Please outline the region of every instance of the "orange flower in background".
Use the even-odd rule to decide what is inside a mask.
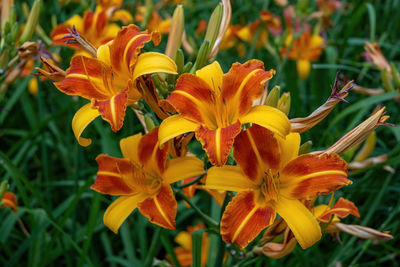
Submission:
[[[217,61],[197,71],[196,75],[185,73],[179,77],[175,89],[167,99],[170,104],[176,109],[179,114],[171,116],[164,120],[160,126],[159,137],[161,144],[184,133],[194,131],[197,139],[202,143],[203,148],[207,153],[211,163],[218,166],[224,165],[232,147],[235,137],[240,133],[242,124],[251,123],[258,124],[269,129],[278,135],[285,137],[290,131],[290,123],[285,114],[277,109],[267,106],[253,106],[253,101],[261,96],[264,90],[264,83],[271,78],[275,70],[265,71],[263,63],[257,60],[251,60],[243,64],[237,63],[233,64],[229,72],[224,74]]]
[[[131,14],[126,10],[119,8],[122,6],[123,2],[122,0],[97,0],[96,12],[100,12],[105,11],[110,21],[120,21],[124,24],[128,24],[133,22],[133,18]]]
[[[114,232],[117,233],[120,226],[133,210],[138,209],[142,215],[146,217],[153,223],[165,228],[171,229],[175,229],[175,218],[177,210],[177,204],[170,185],[180,180],[203,174],[204,170],[202,161],[194,157],[183,157],[167,160],[168,154],[168,145],[160,150],[158,140],[158,127],[151,132],[143,136],[138,134],[121,140],[120,145],[124,158],[117,158],[102,154],[97,157],[99,169],[95,183],[90,187],[94,190],[103,194],[114,195],[120,196],[107,209],[103,217],[104,224]]]
[[[18,202],[15,194],[11,192],[5,192],[2,197],[1,200],[2,204],[3,203],[2,207],[9,207],[14,211],[12,212],[17,212],[17,210]]]
[[[174,248],[174,252],[180,265],[183,266],[191,266],[193,262],[192,238],[192,234],[196,231],[200,229],[205,229],[205,226],[201,223],[195,226],[191,226],[187,227],[187,231],[182,231],[177,234],[175,238],[175,242],[181,246]],[[201,266],[205,266],[207,264],[209,247],[209,240],[208,233],[204,232],[202,237],[201,258]]]
[[[298,74],[301,79],[305,79],[308,77],[311,67],[310,62],[318,59],[324,47],[324,39],[320,36],[315,34],[311,35],[309,31],[304,32],[299,38],[295,39],[291,48],[288,55],[288,58],[297,61],[297,70]],[[286,53],[287,49],[288,48],[284,47],[281,52],[283,57]],[[290,34],[287,38],[291,39],[292,37]]]
[[[314,197],[320,194],[327,194],[345,185],[352,184],[347,178],[347,163],[336,154],[327,154],[320,156],[308,154],[298,155],[300,144],[300,135],[296,133],[290,133],[285,140],[268,130],[257,125],[254,125],[237,136],[234,145],[234,158],[239,166],[212,167],[208,172],[206,186],[215,189],[239,192],[228,205],[221,219],[221,234],[224,241],[228,243],[234,243],[244,249],[261,231],[273,223],[277,213],[284,219],[303,249],[308,248],[321,238],[321,230],[317,220],[309,210],[300,200]]]
[[[151,34],[146,31],[140,31],[138,27],[133,24],[122,29],[114,40],[100,47],[97,51],[97,58],[90,58],[83,56],[76,56],[71,59],[71,66],[66,72],[66,77],[62,81],[54,83],[59,90],[69,95],[78,95],[92,101],[83,107],[75,114],[72,124],[75,136],[82,146],[88,146],[92,140],[81,137],[82,132],[90,122],[100,115],[105,120],[110,124],[113,131],[118,131],[123,125],[126,107],[139,100],[142,96],[137,89],[135,81],[141,75],[158,72],[164,72],[174,74],[176,73],[176,65],[170,58],[163,54],[151,52],[139,54],[144,45],[151,40],[157,44],[159,40],[158,35]]]
[[[106,11],[97,12],[85,11],[83,18],[79,15],[75,15],[68,20],[64,23],[60,25],[53,29],[50,35],[53,41],[53,45],[62,45],[77,49],[81,48],[79,44],[73,42],[73,38],[71,35],[71,29],[75,30],[90,43],[96,48],[110,41],[115,37],[116,37],[120,28],[117,24],[109,23]]]
[[[162,34],[168,34],[170,30],[171,24],[171,18],[163,19],[156,10],[152,10],[151,16],[146,26],[146,28],[150,30],[151,31],[157,31],[161,33]],[[148,7],[144,6],[137,5],[136,9],[135,20],[136,21],[142,23],[145,19],[147,8]]]

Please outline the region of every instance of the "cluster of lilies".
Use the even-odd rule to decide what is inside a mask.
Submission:
[[[275,88],[268,91],[268,82],[277,73],[272,69],[266,70],[263,62],[253,59],[243,63],[234,63],[225,74],[215,57],[219,49],[226,49],[235,45],[238,40],[251,42],[251,38],[262,24],[268,26],[259,32],[260,42],[257,46],[267,46],[261,41],[270,34],[281,34],[282,28],[281,21],[267,11],[262,12],[259,21],[242,28],[230,25],[230,1],[223,1],[215,10],[206,31],[206,40],[200,48],[194,64],[184,64],[181,43],[190,52],[181,21],[183,14],[182,6],[178,6],[171,19],[165,20],[150,11],[149,28],[144,30],[133,24],[121,27],[114,20],[129,24],[134,20],[128,11],[121,9],[122,1],[99,1],[95,11],[86,11],[83,17],[76,15],[51,32],[52,45],[64,45],[76,49],[68,69],[63,70],[50,58],[42,57],[43,67],[38,69],[40,76],[53,81],[56,88],[67,95],[79,96],[90,101],[77,111],[72,121],[72,131],[81,146],[90,146],[92,139],[81,136],[93,120],[100,117],[110,125],[112,131],[117,132],[126,124],[126,114],[132,108],[142,123],[145,134],[140,133],[119,140],[123,159],[104,154],[97,155],[98,170],[96,179],[91,188],[100,193],[119,197],[104,211],[104,224],[115,233],[131,213],[136,209],[153,224],[169,229],[176,229],[177,203],[175,194],[183,194],[187,200],[193,195],[195,186],[209,192],[220,205],[227,202],[218,230],[224,241],[246,248],[263,230],[267,229],[254,247],[253,252],[275,258],[283,257],[292,251],[297,243],[305,250],[320,240],[323,232],[335,234],[344,231],[364,238],[391,239],[390,234],[363,227],[342,224],[339,219],[351,215],[359,217],[358,209],[351,201],[341,198],[334,203],[333,192],[352,183],[348,176],[348,164],[340,155],[372,134],[377,127],[386,123],[385,107],[378,109],[366,120],[325,150],[310,152],[302,145],[300,134],[311,129],[328,115],[337,103],[344,100],[353,85],[349,82],[339,89],[337,77],[331,95],[324,104],[307,117],[289,119],[290,95],[284,94],[280,97]],[[307,28],[299,35],[300,27],[287,22],[288,30],[281,53],[291,59],[296,59],[299,77],[305,79],[310,71],[310,62],[317,59],[323,48],[324,39]],[[153,52],[161,40],[161,33],[168,33],[167,53]],[[16,198],[7,193],[3,195],[3,204],[16,210]],[[200,142],[206,156],[192,154],[189,143]],[[332,194],[330,204],[316,205],[318,196]],[[183,245],[175,252],[183,257],[190,257],[190,246]],[[145,10],[134,19],[140,23],[144,21],[148,15]],[[287,7],[285,17],[289,22],[294,17],[293,10]],[[333,6],[320,16],[324,18],[337,6]],[[146,116],[145,108],[150,108],[155,116]],[[187,233],[178,236],[188,239]],[[206,227],[202,225],[189,231]],[[205,221],[208,226],[213,222]]]

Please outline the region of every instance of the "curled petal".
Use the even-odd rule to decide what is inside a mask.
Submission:
[[[174,183],[181,180],[200,175],[205,173],[204,166],[203,162],[199,159],[195,157],[179,157],[172,159],[168,160],[166,169],[163,175],[163,179],[165,183],[170,184]]]
[[[256,60],[250,60],[243,64],[238,63],[234,63],[228,73],[225,74],[223,78],[222,92],[222,96],[225,100],[231,113],[238,114],[239,117],[247,113],[251,107],[254,100],[261,96],[261,95],[264,90],[264,83],[271,78],[275,72],[275,70],[265,71],[263,62]]]
[[[137,79],[141,75],[149,74],[159,72],[174,74],[177,74],[177,67],[175,63],[172,59],[165,55],[160,53],[152,52],[146,52],[138,56],[136,64],[134,69],[133,76],[133,80]]]
[[[138,155],[140,162],[144,165],[147,170],[154,172],[160,175],[164,172],[166,166],[166,162],[168,155],[168,146],[164,146],[161,150],[158,141],[158,127],[142,137],[139,144],[138,149]]]
[[[125,182],[124,177],[131,175],[131,165],[129,160],[112,157],[107,155],[101,154],[96,158],[99,168],[95,182],[90,188],[94,190],[103,194],[116,195],[132,195],[136,191],[132,188]]]
[[[238,135],[234,144],[234,157],[237,163],[249,178],[256,183],[261,182],[260,180],[263,176],[265,171],[271,168],[274,169],[278,169],[280,158],[280,152],[277,140],[274,137],[272,132],[258,125],[254,125]]]
[[[145,200],[138,205],[139,210],[143,216],[147,217],[151,222],[165,228],[174,230],[176,226],[175,221],[176,214],[177,210],[177,203],[173,194],[172,190],[169,185],[162,185],[160,192],[156,195]]]
[[[167,118],[163,121],[162,122],[159,128],[159,141],[161,145],[168,141],[169,140],[187,132],[191,132],[195,131],[198,127],[199,126],[198,124],[186,119],[180,115],[174,115]]]
[[[341,218],[344,218],[351,214],[357,217],[361,217],[360,216],[358,209],[353,202],[350,201],[343,198],[339,198],[339,199],[333,207],[329,209],[317,219],[320,221],[325,222],[329,222],[330,219],[332,215],[336,215]]]
[[[311,246],[315,243],[320,240],[321,236],[321,230],[319,225],[317,221],[313,215],[299,200],[295,199],[289,199],[281,196],[277,202],[274,202],[273,206],[278,214],[285,220],[289,227],[292,231],[301,247],[305,249]]]
[[[283,138],[290,133],[291,126],[289,121],[287,117],[284,113],[277,109],[269,106],[262,105],[258,106],[255,106],[245,115],[240,118],[240,122],[243,124],[248,123],[252,123],[257,124],[270,130]]]
[[[254,189],[255,185],[243,172],[240,167],[234,166],[230,166],[226,165],[221,167],[213,167],[208,170],[206,181],[206,188],[219,190],[241,192],[239,191],[244,191]]]
[[[288,163],[280,173],[281,186],[282,194],[285,194],[297,199],[302,199],[316,196],[320,194],[327,194],[341,187],[352,183],[347,177],[347,163],[336,154],[325,154],[321,156],[306,154],[298,157]]]
[[[269,206],[262,206],[257,203],[255,193],[252,191],[245,191],[237,194],[227,206],[221,220],[221,236],[226,243],[235,243],[241,248],[245,247],[264,229],[273,223],[276,214],[273,208]]]
[[[120,227],[125,220],[137,206],[139,202],[140,202],[147,198],[147,194],[138,193],[138,194],[126,196],[122,196],[115,200],[107,209],[104,215],[103,220],[104,224],[112,231],[117,234]]]
[[[122,128],[127,104],[128,94],[127,95],[128,88],[118,94],[113,96],[109,99],[100,101],[101,100],[92,99],[93,107],[96,107],[100,113],[103,119],[111,125],[111,129],[116,132]]]
[[[80,145],[85,147],[90,145],[91,143],[91,139],[81,137],[81,135],[84,130],[93,120],[99,116],[100,116],[100,114],[98,110],[91,107],[91,103],[88,103],[79,109],[75,114],[72,120],[72,127],[75,137]]]
[[[211,163],[216,166],[220,166],[224,165],[227,159],[234,142],[235,137],[240,133],[241,129],[241,125],[239,121],[225,128],[218,128],[215,130],[211,130],[206,127],[201,125],[195,132],[197,138],[202,144],[203,149],[205,150],[208,156]]]

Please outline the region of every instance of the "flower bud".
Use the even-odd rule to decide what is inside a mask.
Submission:
[[[40,10],[41,12],[42,1],[40,0],[35,0],[35,1],[29,14],[28,19],[23,32],[20,38],[20,43],[23,43],[31,39],[32,36],[35,30],[39,20]]]
[[[374,149],[376,145],[376,133],[374,132],[372,132],[367,138],[363,146],[360,150],[355,157],[353,161],[358,162],[360,162],[366,159],[370,156]]]
[[[0,185],[0,200],[2,197],[8,189],[9,187],[9,185],[7,181],[3,181]]]
[[[394,88],[391,79],[390,79],[388,71],[386,69],[382,69],[381,72],[381,77],[384,89],[388,92],[390,92],[394,91]]]
[[[287,115],[289,114],[290,110],[291,100],[290,93],[284,93],[279,100],[278,105],[277,103],[277,108]]]
[[[280,88],[279,86],[275,86],[270,92],[267,97],[266,102],[265,100],[265,105],[273,107],[277,107],[278,105],[279,98],[280,92]]]
[[[391,236],[388,231],[382,232],[371,228],[358,225],[349,225],[341,223],[336,223],[335,226],[340,230],[349,234],[356,236],[360,238],[366,239],[379,240],[384,241],[393,239],[393,238],[392,234]]]
[[[145,124],[148,132],[150,132],[156,127],[154,122],[150,115],[151,114],[145,114],[144,117]]]
[[[173,59],[175,59],[177,51],[180,48],[182,40],[184,29],[184,13],[182,5],[178,5],[175,10],[173,14],[170,31],[168,40],[165,52],[166,55]]]
[[[310,152],[312,147],[312,141],[310,140],[306,142],[301,145],[299,149],[299,155],[306,154]]]
[[[396,89],[400,89],[400,76],[394,63],[392,63],[390,64],[391,68],[391,72],[393,81],[396,88]]]
[[[220,28],[223,14],[223,9],[222,4],[218,4],[218,5],[214,10],[212,14],[208,23],[206,32],[205,36],[205,40],[209,40],[209,47],[207,51],[207,59],[210,54],[216,40],[219,33]]]

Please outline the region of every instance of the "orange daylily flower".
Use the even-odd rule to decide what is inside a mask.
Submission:
[[[288,58],[293,60],[297,60],[297,70],[298,74],[301,79],[306,79],[309,74],[311,66],[310,62],[317,60],[322,52],[324,45],[324,41],[322,37],[315,34],[311,35],[309,31],[307,31],[295,40],[290,51],[289,50]],[[286,54],[286,47],[284,47],[281,52],[282,56]],[[292,34],[288,35],[287,40],[292,38]],[[290,43],[290,41],[286,41],[285,43]]]
[[[117,36],[120,27],[116,24],[108,22],[108,17],[106,11],[97,12],[85,11],[83,18],[79,15],[75,15],[68,20],[64,23],[59,25],[53,29],[50,35],[53,41],[53,45],[61,45],[66,46],[77,49],[81,48],[78,43],[72,42],[73,38],[70,31],[72,29],[78,33],[83,37],[91,44],[96,48],[100,47],[102,45],[107,43]]]
[[[181,157],[167,160],[168,154],[168,145],[160,150],[158,139],[158,127],[151,132],[143,136],[138,134],[121,140],[120,145],[124,158],[117,158],[102,154],[96,158],[99,166],[96,181],[91,187],[94,190],[103,194],[114,195],[120,196],[107,209],[103,217],[104,224],[114,232],[117,233],[120,226],[133,210],[138,208],[141,214],[146,217],[153,223],[165,228],[171,229],[175,229],[175,220],[177,209],[177,204],[170,185],[180,180],[203,174],[204,170],[202,161],[194,157]]]
[[[177,234],[175,238],[175,242],[181,246],[174,248],[174,252],[180,265],[184,267],[187,266],[191,266],[193,262],[193,256],[192,258],[193,253],[192,248],[192,234],[196,231],[200,229],[204,229],[206,227],[201,223],[195,226],[191,226],[187,227],[187,231],[182,231]],[[209,247],[209,240],[208,233],[204,231],[202,239],[201,258],[201,266],[205,266],[207,264]]]
[[[105,120],[110,124],[113,131],[116,132],[122,127],[124,119],[126,107],[139,100],[141,95],[136,87],[136,79],[142,75],[157,72],[163,72],[176,74],[176,65],[170,58],[163,54],[151,52],[139,54],[144,45],[151,40],[157,44],[159,39],[153,40],[159,35],[153,35],[144,30],[143,32],[135,25],[130,25],[122,29],[114,40],[102,46],[97,49],[97,58],[90,58],[83,56],[76,56],[72,58],[70,67],[66,72],[66,77],[62,81],[54,83],[59,90],[69,95],[78,95],[92,101],[80,109],[75,115],[72,122],[72,126],[76,138],[82,146],[88,146],[92,140],[81,137],[82,132],[90,122],[100,115]]]
[[[2,197],[1,200],[2,204],[3,203],[2,207],[9,207],[14,211],[12,212],[17,212],[17,210],[18,202],[15,194],[11,192],[5,192]]]
[[[328,223],[333,224],[340,221],[338,217],[343,218],[347,217],[350,214],[359,218],[360,216],[358,209],[353,202],[350,201],[343,198],[339,198],[339,199],[333,207],[329,207],[328,205],[320,205],[316,206],[312,209],[313,213],[319,222],[324,223]],[[334,216],[335,217],[331,220],[332,216]]]
[[[235,191],[239,192],[228,205],[221,220],[221,234],[224,241],[228,243],[234,243],[244,249],[263,229],[271,225],[274,221],[277,213],[285,220],[297,240],[303,249],[308,248],[321,238],[320,226],[314,216],[300,200],[313,197],[322,194],[327,194],[351,182],[347,177],[347,163],[336,154],[327,154],[319,156],[309,154],[299,155],[300,137],[299,133],[290,133],[285,140],[266,129],[257,125],[254,125],[237,136],[234,145],[234,158],[239,166],[212,167],[208,172],[206,186],[214,189]]]
[[[109,17],[111,21],[120,21],[124,24],[128,24],[133,22],[133,18],[131,14],[126,10],[120,8],[122,5],[123,1],[121,0],[97,0],[96,12],[100,12],[104,11],[107,13],[107,17]]]
[[[171,18],[163,19],[156,10],[153,10],[150,18],[146,26],[146,28],[150,30],[151,31],[157,31],[161,33],[162,34],[168,34],[170,30],[171,24]],[[147,9],[147,7],[145,6],[139,6],[139,4],[136,8],[136,12],[135,19],[138,22],[144,22]]]
[[[167,100],[176,109],[179,114],[169,117],[162,122],[159,133],[160,144],[184,133],[194,131],[197,138],[201,143],[213,165],[221,166],[225,164],[235,138],[240,133],[242,124],[251,123],[258,124],[269,129],[282,137],[286,136],[290,131],[290,124],[285,114],[277,109],[267,106],[252,106],[255,99],[259,98],[264,90],[264,83],[271,78],[275,70],[265,71],[263,62],[256,60],[251,60],[243,64],[237,63],[233,64],[229,72],[224,74],[218,62],[213,63],[199,70],[194,74],[184,74],[179,77],[175,89]]]

